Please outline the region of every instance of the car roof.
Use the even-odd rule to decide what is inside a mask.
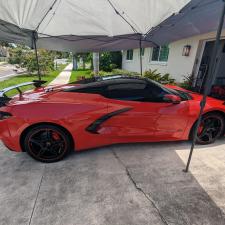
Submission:
[[[86,79],[74,83],[77,84],[81,84],[83,85],[76,86],[66,90],[67,92],[79,89],[94,87],[104,87],[109,85],[127,83],[145,83],[146,85],[146,79],[139,76],[118,75],[117,75],[112,75],[108,76],[97,77]]]

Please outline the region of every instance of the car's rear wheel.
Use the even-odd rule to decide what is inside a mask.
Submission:
[[[198,129],[198,133],[196,143],[199,144],[204,145],[214,143],[224,132],[224,118],[221,114],[217,113],[209,113],[205,115],[203,115],[201,123]],[[194,128],[193,130],[192,128],[192,138],[193,136]]]
[[[33,158],[37,160],[42,162],[49,163],[58,161],[62,160],[69,151],[71,148],[71,142],[69,137],[67,133],[62,129],[56,126],[52,125],[37,125],[37,126],[28,131],[24,139],[24,148],[27,153]]]

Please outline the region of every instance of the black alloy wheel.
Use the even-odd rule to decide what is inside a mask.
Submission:
[[[67,133],[62,129],[58,127],[51,125],[39,125],[28,131],[28,132],[25,137],[24,142],[24,147],[26,152],[33,158],[37,160],[42,162],[49,163],[58,161],[62,160],[69,151],[71,148],[71,143],[70,138],[69,138]]]
[[[210,113],[203,116],[202,119],[201,123],[198,129],[197,144],[205,145],[213,143],[220,137],[224,134],[224,120],[223,116],[217,113]]]

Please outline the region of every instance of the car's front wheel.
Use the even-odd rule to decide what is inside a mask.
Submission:
[[[26,135],[24,139],[24,148],[27,153],[33,158],[37,160],[42,162],[49,163],[58,161],[62,160],[69,151],[71,148],[71,141],[67,133],[62,129],[56,126],[47,124],[45,125],[38,125],[29,130]]]
[[[209,113],[205,115],[203,115],[201,123],[198,129],[198,133],[196,143],[199,144],[204,145],[213,143],[220,137],[221,137],[224,132],[224,118],[221,114],[217,113]],[[192,128],[192,138],[193,136],[194,128],[193,130]]]

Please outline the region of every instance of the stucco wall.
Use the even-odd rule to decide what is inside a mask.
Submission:
[[[143,58],[143,71],[150,69],[156,69],[162,74],[166,73],[170,73],[172,77],[176,79],[177,82],[182,82],[185,76],[192,74],[193,70],[196,66],[195,63],[200,62],[200,60],[195,60],[200,57],[200,53],[202,41],[206,40],[215,39],[215,32],[205,34],[196,36],[190,38],[184,39],[174,42],[169,45],[170,50],[169,55],[168,62],[164,63],[156,62],[151,62],[152,48],[145,48],[145,54]],[[140,72],[140,66],[139,49],[134,49],[134,56],[132,61],[126,61],[126,51],[123,51],[123,61],[122,65],[125,70]],[[182,52],[185,45],[192,45],[191,51],[189,57],[182,56]],[[225,37],[225,30],[223,30],[223,37]]]

